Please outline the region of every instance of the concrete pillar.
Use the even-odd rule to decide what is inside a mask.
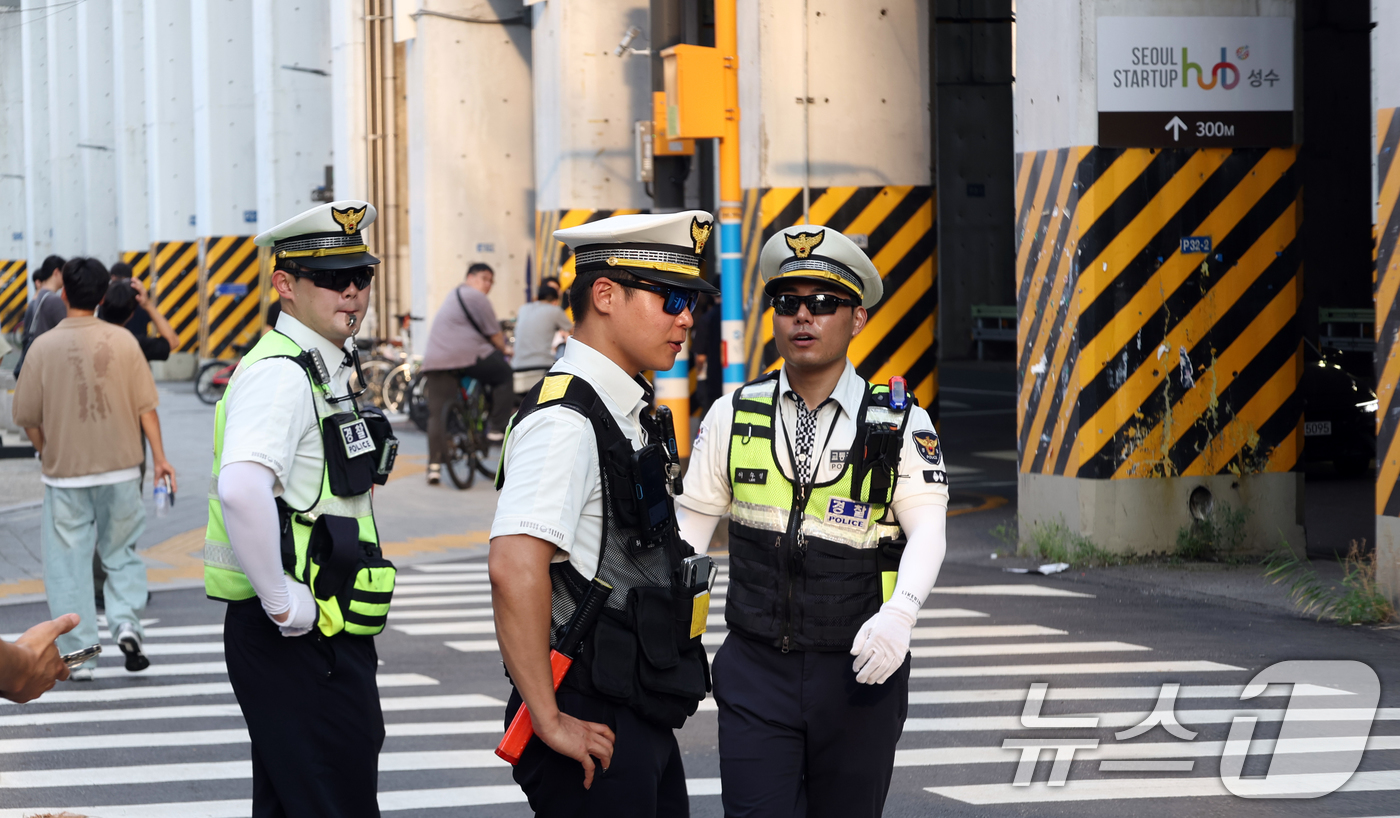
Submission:
[[[257,224],[253,74],[248,68],[248,56],[253,45],[252,0],[190,0],[192,52],[195,211],[198,236],[227,236],[253,233]]]
[[[1372,92],[1375,115],[1375,172],[1373,186],[1376,207],[1372,221],[1377,232],[1375,304],[1376,320],[1377,438],[1376,537],[1378,580],[1382,590],[1395,605],[1400,605],[1400,443],[1397,436],[1396,402],[1400,346],[1395,340],[1400,329],[1400,317],[1395,314],[1400,278],[1400,188],[1400,168],[1392,161],[1400,144],[1400,54],[1391,45],[1400,29],[1400,8],[1384,0],[1374,0],[1371,4],[1372,38]]]
[[[271,0],[253,0],[251,45],[253,60],[257,230],[262,232],[314,205],[310,193],[324,182],[325,167],[333,163],[330,3],[326,0],[313,0],[292,5]]]
[[[83,199],[86,213],[86,254],[97,258],[109,266],[117,261],[121,247],[118,235],[118,202],[116,188],[116,166],[114,108],[114,16],[118,9],[110,3],[86,3],[78,6],[76,32],[78,81],[77,88]]]
[[[54,252],[49,125],[49,59],[47,37],[46,5],[40,0],[26,0],[22,7],[19,30],[21,39],[24,131],[24,166],[25,224],[24,239],[29,269],[37,269],[43,259]]]
[[[145,107],[146,124],[148,225],[150,242],[193,241],[195,237],[195,179],[191,32],[189,4],[164,0],[143,0]]]
[[[462,278],[469,264],[478,260],[491,265],[497,277],[491,298],[499,316],[510,316],[523,300],[525,268],[533,246],[531,66],[531,32],[519,7],[464,1],[418,9],[406,47],[409,231],[412,313],[431,317]],[[441,15],[454,15],[479,21],[466,22]],[[407,34],[396,26],[395,37]]]
[[[740,0],[738,8],[741,156],[746,225],[757,225],[744,236],[746,259],[756,260],[758,246],[782,228],[805,221],[840,229],[864,247],[886,280],[886,296],[852,346],[850,355],[862,377],[882,382],[894,375],[904,375],[924,406],[936,413],[937,386],[935,344],[937,293],[931,146],[929,63],[930,3],[922,0],[869,4],[768,3]],[[772,340],[771,313],[764,310],[755,262],[745,269],[745,333],[751,377],[778,358]]]
[[[21,28],[22,15],[18,6],[0,6],[0,262],[26,259],[25,195],[24,62]]]
[[[329,17],[332,68],[331,99],[331,118],[335,197],[339,199],[364,198],[368,189],[366,174],[366,85],[364,0],[330,0]]]
[[[87,236],[86,223],[87,203],[83,172],[84,164],[82,154],[95,148],[79,148],[80,143],[85,144],[81,132],[80,103],[80,66],[77,15],[77,6],[70,6],[50,12],[44,22],[47,28],[46,43],[48,54],[48,89],[50,185],[53,217],[53,239],[55,251],[66,258],[87,254]]]
[[[112,0],[112,97],[117,231],[119,249],[126,252],[148,250],[150,242],[147,161],[144,55],[145,31],[142,20],[142,0]]]
[[[1301,397],[1297,391],[1303,363],[1298,317],[1302,294],[1299,230],[1302,208],[1295,147],[1101,147],[1098,127],[1099,79],[1114,76],[1097,62],[1099,17],[1154,16],[1294,18],[1292,1],[1218,0],[1209,4],[1154,0],[1125,4],[1108,0],[1049,0],[1018,4],[1016,119],[1019,512],[1023,542],[1037,526],[1060,522],[1101,548],[1120,553],[1174,552],[1181,532],[1191,533],[1200,514],[1227,528],[1242,524],[1244,553],[1263,553],[1285,542],[1300,554],[1304,548]],[[1254,41],[1229,58],[1287,70],[1288,46]],[[1211,236],[1211,253],[1182,252],[1181,237]],[[1190,44],[1192,58],[1202,46],[1170,40],[1173,50]],[[1207,23],[1205,41],[1221,29]]]

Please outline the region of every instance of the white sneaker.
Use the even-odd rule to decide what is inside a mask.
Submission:
[[[150,665],[150,661],[142,651],[141,637],[136,633],[134,626],[129,623],[122,623],[117,629],[115,635],[117,643],[125,658],[125,669],[132,672],[144,670]]]
[[[70,672],[69,681],[76,682],[91,682],[94,678],[94,674],[93,669],[86,667],[81,667]]]
[[[440,464],[430,464],[427,473],[427,483],[430,485],[439,485],[441,481],[441,469]]]

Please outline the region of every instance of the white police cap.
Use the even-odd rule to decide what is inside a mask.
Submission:
[[[867,310],[879,303],[883,295],[883,283],[878,271],[869,258],[852,240],[836,230],[816,225],[796,225],[782,230],[767,241],[761,251],[759,263],[761,277],[765,283],[765,292],[771,296],[780,282],[795,279],[819,280],[838,284],[856,295]]]
[[[621,269],[638,278],[702,292],[719,293],[701,274],[704,247],[711,237],[714,225],[713,217],[704,211],[693,210],[666,214],[640,214],[615,216],[573,227],[556,230],[552,236],[568,245],[574,253],[576,270],[580,273]]]
[[[341,200],[317,206],[287,220],[255,237],[255,246],[272,247],[276,259],[292,259],[301,266],[317,270],[330,270],[378,264],[380,260],[369,253],[362,231],[375,221],[378,213],[372,204],[361,200]]]

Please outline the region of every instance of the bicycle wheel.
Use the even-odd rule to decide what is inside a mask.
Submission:
[[[490,457],[491,443],[487,435],[489,428],[489,398],[479,386],[470,396],[468,417],[471,421],[471,432],[470,439],[476,456],[475,463],[477,469],[485,478],[494,479],[496,460]]]
[[[393,362],[380,359],[372,359],[361,363],[361,368],[365,377],[365,393],[361,398],[361,403],[370,404],[383,408],[383,390],[386,377],[397,366]],[[352,389],[359,389],[358,374],[352,376]]]
[[[394,368],[385,376],[381,390],[382,406],[386,412],[395,413],[404,412],[409,393],[409,388],[413,375],[410,365],[406,363]]]
[[[414,424],[423,432],[427,432],[429,410],[428,406],[426,380],[424,373],[420,372],[415,374],[410,382],[407,393],[405,410]]]
[[[227,361],[215,360],[203,364],[198,371],[195,380],[195,393],[202,402],[211,405],[217,404],[224,394],[226,386],[214,384],[215,376],[231,364]]]
[[[454,486],[460,490],[468,489],[473,485],[477,471],[475,466],[476,456],[468,429],[468,419],[464,418],[461,407],[449,403],[444,409],[444,422],[446,427],[447,449],[443,454],[443,465]]]

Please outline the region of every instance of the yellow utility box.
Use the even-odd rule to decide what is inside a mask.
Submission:
[[[666,124],[665,135],[669,140],[719,138],[724,136],[726,117],[724,98],[724,60],[717,48],[690,45],[678,45],[662,50],[666,107]]]
[[[655,156],[693,156],[695,151],[693,139],[668,138],[667,129],[667,105],[665,92],[653,92],[653,152]]]

